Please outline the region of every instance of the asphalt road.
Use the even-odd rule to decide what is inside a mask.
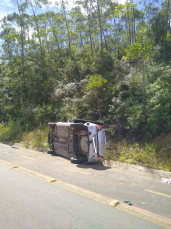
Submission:
[[[169,222],[171,215],[171,185],[165,184],[159,180],[128,173],[120,170],[110,169],[99,164],[89,165],[73,165],[67,160],[60,157],[55,157],[38,152],[21,149],[10,148],[9,146],[0,144],[0,228],[4,229],[35,228],[93,228],[171,228],[171,221]],[[119,200],[121,204],[116,207],[113,207],[98,200],[84,193],[79,188],[83,188],[94,193],[98,193],[110,198]],[[61,182],[48,183],[45,179],[40,179],[39,174],[53,178],[66,183],[62,186],[57,184]],[[130,200],[133,205],[133,212],[121,203],[125,200]],[[77,191],[71,188],[72,184],[78,187]],[[18,165],[17,169],[11,169],[11,165]],[[29,171],[20,169],[20,167],[27,169]],[[33,171],[37,173],[33,177]],[[70,185],[66,189],[66,184]],[[156,214],[160,220],[157,220]]]

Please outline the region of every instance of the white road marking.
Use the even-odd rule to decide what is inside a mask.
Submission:
[[[166,197],[171,198],[171,195],[169,195],[162,193],[150,190],[146,189],[145,190],[145,191],[150,192],[154,194],[161,195]]]
[[[21,157],[26,158],[32,160],[36,160],[33,158],[29,157],[21,155],[20,154]]]
[[[78,194],[86,197],[100,202],[104,204],[110,205],[110,204],[113,200],[112,198],[108,197],[102,195],[85,189],[78,186],[73,185],[54,178],[52,178],[43,174],[27,169],[23,167],[18,167],[17,170],[18,171],[22,172],[31,176],[36,177],[47,182],[53,181],[57,180],[54,183],[54,185],[58,185],[57,186],[68,190]],[[121,204],[116,206],[117,209],[128,213],[149,221],[164,227],[171,229],[171,219],[153,213],[142,209],[137,207],[127,205],[124,203],[120,202],[120,203]],[[8,167],[11,167],[12,165],[11,163],[0,159],[0,163]]]
[[[90,173],[83,172],[76,169],[69,168],[65,167],[65,169],[76,172],[88,175],[90,175]]]

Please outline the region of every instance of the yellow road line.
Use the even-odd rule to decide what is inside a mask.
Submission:
[[[31,170],[19,166],[17,169],[16,167],[17,171],[18,171],[45,181],[49,183],[49,180],[53,180],[56,182],[52,183],[57,186],[68,190],[78,194],[94,200],[100,202],[104,204],[111,205],[111,202],[116,201],[113,199],[94,192],[79,187],[59,180]],[[154,223],[169,229],[171,229],[171,219],[155,214],[133,206],[129,206],[121,202],[120,201],[120,205],[116,206],[117,209],[133,215],[135,216]],[[11,167],[12,163],[5,161],[0,159],[0,163],[8,167]]]
[[[138,217],[143,219],[154,223],[164,227],[167,228],[171,229],[171,224],[167,222],[166,222],[163,220],[152,217],[137,211],[137,212],[131,209],[127,208],[123,207],[125,206],[120,205],[119,204],[116,208],[130,214]]]
[[[33,158],[29,157],[21,155],[20,154],[21,157],[26,158],[32,160],[36,160]]]
[[[4,146],[4,144],[0,143],[1,146]]]
[[[70,168],[64,167],[65,169],[76,172],[88,175],[90,175],[90,173],[82,172],[84,171],[78,171],[80,170]]]
[[[145,191],[159,195],[165,196],[166,197],[171,198],[171,195],[169,195],[162,193],[150,190],[146,189],[145,190]]]

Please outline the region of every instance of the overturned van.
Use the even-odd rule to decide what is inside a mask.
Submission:
[[[48,135],[48,142],[50,150],[49,149],[48,153],[55,154],[71,159],[71,162],[76,164],[83,163],[93,163],[103,159],[105,157],[106,149],[106,136],[105,131],[102,126],[104,122],[100,122],[78,119],[73,122],[66,122],[48,123],[50,129]]]

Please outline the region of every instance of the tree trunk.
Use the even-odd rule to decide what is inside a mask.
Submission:
[[[134,43],[134,5],[132,8],[132,43]],[[132,0],[132,4],[133,4],[133,0]]]
[[[145,116],[146,114],[146,96],[145,83],[145,78],[144,65],[144,59],[143,62],[143,112]]]
[[[83,43],[81,30],[79,33],[80,37],[81,49],[83,47]]]
[[[103,31],[102,31],[101,16],[100,11],[99,0],[97,0],[97,4],[98,14],[98,18],[100,30],[100,34],[101,46],[101,59],[103,62],[103,33],[102,35]]]
[[[133,7],[133,17],[134,29],[134,42],[136,42],[135,27],[135,14],[134,5]]]
[[[55,38],[57,44],[58,50],[60,57],[61,59],[61,52],[60,48],[59,43],[56,32],[53,27],[53,34]]]
[[[130,18],[129,11],[129,7],[127,7],[128,15],[128,22],[129,36],[129,43],[131,46],[131,35],[130,22]]]
[[[86,3],[86,7],[88,18],[88,23],[89,35],[90,43],[91,49],[91,53],[93,59],[93,47],[92,40],[91,31],[90,18],[90,12],[88,8],[88,6]]]
[[[166,25],[165,37],[164,46],[164,50],[163,59],[163,63],[165,61],[166,47],[166,41],[168,29],[168,24],[169,14],[170,4],[170,0],[168,0],[167,10],[167,14]],[[169,21],[169,23],[170,23],[170,22]]]
[[[119,40],[118,43],[118,58],[119,60],[120,52],[119,42]]]
[[[91,49],[92,59],[93,57],[93,47],[91,34],[90,29],[89,27],[89,35],[90,39]]]
[[[20,38],[21,36],[21,47],[22,45],[21,50],[21,70],[23,78],[24,78],[24,35],[22,22],[20,22],[21,24],[20,29],[21,27],[21,33]],[[20,9],[19,3],[18,0],[16,0],[16,2],[18,10],[20,17],[22,17],[21,20],[23,19],[23,15]]]
[[[114,12],[113,5],[112,6],[112,1],[110,0],[110,3],[113,15],[114,19],[113,18],[114,29],[116,30],[115,37],[115,51],[117,49],[116,46],[116,44],[118,40],[117,28],[116,23]]]
[[[39,44],[41,56],[41,65],[43,68],[43,52],[41,39],[40,34],[40,29],[38,23],[38,19],[37,21],[35,10],[33,6],[32,1],[30,0],[30,4],[32,9],[33,15],[36,25],[36,29],[38,34]]]
[[[66,26],[68,37],[69,50],[69,54],[72,61],[72,56],[71,45],[71,41],[69,28],[67,19],[66,14],[65,8],[64,1],[62,0],[62,8],[64,16]]]
[[[108,52],[108,48],[106,38],[103,30],[103,35],[105,42],[105,47]]]
[[[49,20],[50,26],[52,27],[53,35],[55,39],[57,44],[58,50],[60,57],[61,59],[61,53],[58,39],[56,32],[52,23],[51,24],[51,20]]]
[[[99,120],[101,120],[101,114],[100,109],[98,96],[98,92],[96,90],[96,94],[95,92],[96,95],[97,107],[98,108]]]

